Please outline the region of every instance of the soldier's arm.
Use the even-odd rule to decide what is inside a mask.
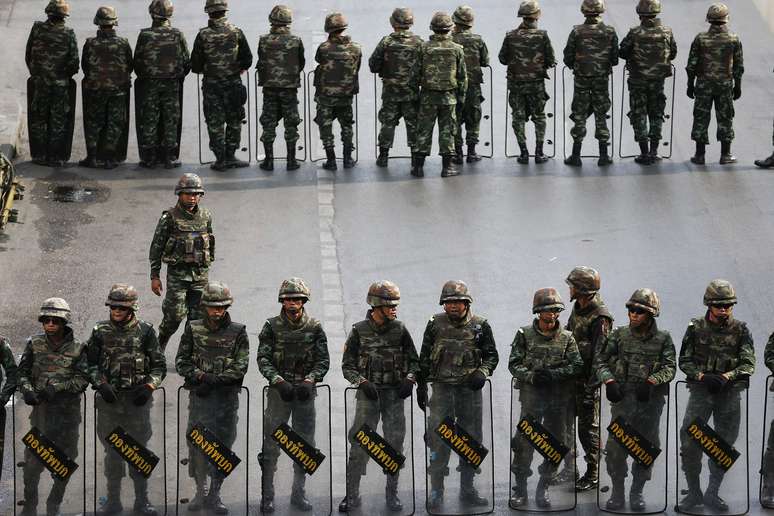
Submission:
[[[583,360],[574,337],[571,337],[568,343],[567,352],[568,367],[565,370],[566,376],[563,378],[571,378],[580,374],[583,368]]]
[[[526,341],[523,330],[519,327],[512,342],[508,365],[509,370],[514,378],[523,383],[531,383],[533,374],[524,362],[526,355]]]
[[[486,44],[482,38],[479,48],[479,59],[481,67],[485,67],[489,66],[489,55],[488,48]]]
[[[683,337],[678,362],[679,367],[686,375],[689,380],[699,380],[699,377],[703,372],[699,366],[695,362],[693,358],[695,347],[695,329],[692,322],[690,323]]]
[[[487,376],[491,376],[493,373],[499,361],[499,356],[491,327],[487,321],[483,321],[481,328],[480,348],[482,352],[482,366],[478,369]]]
[[[697,75],[699,67],[699,63],[701,51],[698,35],[693,41],[690,48],[689,54],[686,65],[686,70],[689,80]]]
[[[576,31],[572,30],[569,35],[566,45],[563,52],[563,61],[566,66],[571,69],[574,69],[576,50],[576,39],[575,32]]]
[[[190,72],[191,66],[191,59],[187,41],[184,35],[181,30],[180,35],[178,53],[178,59],[181,61],[183,70],[183,78]]]
[[[466,65],[464,55],[464,51],[460,47],[457,58],[457,81],[458,87],[457,96],[458,102],[464,102],[468,87]]]
[[[419,374],[419,358],[417,354],[414,342],[407,328],[404,328],[402,339],[402,348],[406,357],[407,369],[407,375],[411,375],[416,380]]]
[[[35,37],[36,29],[36,23],[33,23],[30,33],[28,37],[26,45],[25,58],[25,62],[29,70],[31,64],[32,50],[32,43]]]
[[[507,34],[504,39],[498,54],[498,59],[501,64],[507,66],[509,63],[509,48],[507,43],[508,39]]]
[[[557,64],[555,53],[553,48],[552,43],[547,33],[546,32],[545,39],[545,44],[544,48],[546,68],[554,68]]]
[[[423,335],[423,340],[420,352],[419,361],[420,373],[418,378],[422,381],[426,381],[429,377],[431,373],[432,367],[431,355],[435,340],[434,321],[432,317],[428,322]]]
[[[194,41],[193,48],[191,54],[191,71],[194,73],[199,74],[203,73],[204,63],[204,57],[202,49],[202,45],[200,42],[200,37],[198,33]]]
[[[143,348],[149,361],[149,376],[146,380],[147,383],[151,384],[154,389],[160,387],[166,375],[167,368],[165,355],[161,350],[155,329],[149,323],[147,330],[144,336]]]
[[[605,344],[605,340],[612,330],[612,325],[610,319],[606,317],[599,317],[591,324],[591,345],[594,355],[602,350]],[[592,364],[594,359],[592,355]]]
[[[54,384],[55,392],[81,393],[86,390],[90,383],[89,374],[89,367],[86,350],[86,346],[82,346],[80,356],[74,363],[71,370],[71,375],[62,382]]]
[[[360,342],[359,336],[354,327],[353,327],[346,341],[342,359],[342,372],[345,379],[353,385],[358,385],[366,379],[359,371],[358,363]]]
[[[193,342],[192,331],[189,323],[186,323],[185,329],[181,339],[175,361],[175,365],[177,373],[184,378],[187,383],[196,383],[198,380],[198,375],[203,372],[193,364],[192,358]]]
[[[383,64],[384,54],[384,38],[382,38],[377,45],[369,58],[368,63],[371,73],[377,74],[381,73],[382,68]]]
[[[670,334],[666,332],[666,339],[662,348],[659,360],[659,368],[651,372],[648,381],[656,385],[669,383],[674,379],[676,371],[676,356],[675,347]]]
[[[90,45],[88,39],[83,48],[82,52],[81,65],[84,77],[88,77],[90,74],[89,56],[90,52]]]
[[[609,368],[609,364],[610,358],[617,355],[619,346],[618,333],[613,330],[605,339],[601,347],[593,358],[593,367],[599,383],[605,383],[611,380],[616,380],[615,376]]]
[[[80,64],[78,48],[76,36],[74,31],[70,31],[68,42],[69,49],[68,54],[68,63],[66,68],[66,72],[69,78],[77,74],[79,70]]]
[[[125,50],[127,66],[127,75],[129,80],[131,80],[131,74],[134,69],[134,63],[132,49],[127,39],[125,46]]]
[[[299,37],[298,58],[299,67],[302,71],[305,67],[306,62],[305,59],[305,51],[302,40]]]
[[[675,39],[673,33],[670,32],[670,49],[669,60],[671,61],[675,59],[677,55],[678,50],[677,48],[677,44]]]
[[[105,381],[101,374],[99,365],[102,351],[102,343],[97,331],[97,325],[92,330],[90,337],[86,342],[87,374],[90,382],[95,388]]]
[[[409,85],[412,91],[417,92],[420,90],[421,80],[421,73],[422,67],[423,53],[422,48],[425,43],[423,42],[418,45],[416,52],[416,58],[410,70],[409,75]]]
[[[0,400],[3,406],[16,390],[18,382],[18,369],[11,349],[6,339],[0,337],[0,362],[5,374],[5,382],[2,389],[2,393],[0,393]]]
[[[734,47],[734,51],[732,73],[734,79],[738,81],[742,78],[744,71],[744,65],[742,43],[738,39]]]
[[[772,333],[769,338],[766,345],[764,353],[764,362],[767,368],[774,374],[774,333]]]
[[[133,60],[137,63],[142,63],[145,47],[145,41],[146,39],[144,31],[140,31],[137,38],[135,46]],[[139,66],[135,70],[141,73]]]
[[[239,64],[241,70],[247,70],[252,66],[253,56],[249,46],[249,44],[243,32],[240,29],[238,32],[239,41],[238,46],[238,55],[237,57]]]
[[[234,355],[231,363],[223,371],[219,376],[222,381],[229,385],[237,385],[241,383],[248,370],[249,362],[249,339],[245,327],[243,326],[236,339]]]
[[[630,30],[620,43],[619,55],[621,59],[628,60],[631,58],[633,47],[633,40],[632,31]]]
[[[744,325],[738,348],[739,352],[737,367],[732,370],[725,373],[725,376],[730,380],[734,380],[742,376],[753,376],[755,369],[755,357],[753,340],[750,332],[746,325]]]
[[[150,275],[151,279],[159,278],[162,264],[162,256],[164,248],[169,237],[169,225],[170,217],[166,210],[162,215],[157,224],[151,244],[149,252],[150,270]]]
[[[259,335],[259,345],[257,351],[257,364],[261,373],[271,385],[282,379],[274,363],[274,358],[275,336],[268,320],[264,325]]]
[[[610,28],[611,34],[611,42],[610,63],[612,67],[618,66],[619,60],[619,41],[618,36],[615,30],[616,29]]]
[[[32,384],[33,353],[31,347],[31,341],[28,339],[18,365],[17,372],[17,378],[20,392],[23,394],[27,392],[34,392]]]
[[[327,337],[321,324],[319,324],[314,348],[315,354],[315,364],[311,372],[307,375],[305,379],[309,379],[315,382],[315,383],[322,382],[330,367],[330,360],[327,341]]]

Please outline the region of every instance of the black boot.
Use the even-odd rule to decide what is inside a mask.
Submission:
[[[385,492],[385,499],[388,510],[392,512],[401,512],[403,508],[402,503],[398,496],[398,481],[399,477],[396,475],[388,475],[387,478]]]
[[[345,496],[341,501],[338,507],[339,512],[345,513],[355,509],[361,506],[362,502],[361,498],[359,494],[360,475],[355,473],[350,472],[347,478],[346,492]]]
[[[698,165],[705,165],[705,143],[696,142],[696,146],[695,155],[689,159],[691,162]]]
[[[154,506],[150,502],[148,498],[147,485],[147,480],[143,478],[134,480],[135,500],[133,508],[135,513],[136,514],[144,516],[158,516],[158,512]]]
[[[770,156],[764,159],[760,160],[755,160],[754,164],[759,167],[762,168],[770,168],[774,167],[774,152]]]
[[[521,164],[528,164],[529,160],[529,153],[528,148],[526,143],[519,143],[520,150],[520,154],[517,158],[517,162]]]
[[[528,500],[527,489],[527,482],[525,477],[517,477],[514,482],[511,495],[509,501],[509,506],[514,509],[516,509],[526,504]]]
[[[274,502],[275,491],[274,490],[274,474],[275,470],[273,466],[261,462],[261,494],[260,509],[261,513],[271,513],[275,511]]]
[[[586,471],[582,477],[576,482],[576,491],[587,491],[595,488],[598,484],[598,475],[596,462],[588,462]],[[586,461],[590,460],[588,455]]]
[[[442,155],[442,168],[441,177],[448,177],[455,176],[459,174],[459,172],[456,168],[453,163],[453,155]]]
[[[762,486],[760,498],[760,502],[764,507],[769,508],[774,508],[774,483],[771,478],[769,474],[762,474]]]
[[[411,175],[415,177],[424,177],[423,164],[424,166],[425,156],[418,154],[412,154],[412,160]]]
[[[431,483],[430,490],[427,501],[427,508],[432,511],[440,509],[443,504],[444,496],[444,476],[436,471],[430,472],[430,479]]]
[[[455,152],[452,158],[452,163],[459,165],[463,164],[463,155],[462,146],[461,144],[459,145],[455,145]]]
[[[652,162],[654,163],[661,160],[658,151],[660,142],[656,139],[651,139],[650,142],[649,154]]]
[[[121,501],[121,497],[120,480],[117,482],[113,480],[109,480],[107,487],[107,496],[104,505],[102,505],[101,509],[97,511],[97,516],[108,516],[120,513],[124,510]]]
[[[608,153],[608,146],[607,142],[599,142],[599,153],[598,166],[606,166],[612,164],[612,160]]]
[[[313,510],[313,505],[310,503],[305,494],[305,473],[296,471],[294,474],[290,502],[292,506],[301,511],[306,512]]]
[[[686,475],[686,478],[688,486],[688,494],[678,503],[678,510],[681,512],[686,512],[704,503],[698,474],[693,475]]]
[[[721,143],[721,155],[719,163],[722,164],[731,164],[736,163],[737,159],[731,152],[731,141],[725,141]]]
[[[176,148],[168,148],[164,150],[164,169],[172,169],[180,167],[181,163],[175,155]]]
[[[296,158],[296,142],[287,142],[286,146],[287,148],[287,159],[286,170],[291,171],[296,170],[300,168],[300,165]]]
[[[625,478],[619,476],[612,479],[612,491],[610,497],[606,503],[606,510],[618,511],[624,508],[625,504]]]
[[[355,162],[352,156],[354,148],[350,147],[343,147],[343,168],[348,169],[355,167]]]
[[[227,168],[244,168],[249,166],[248,162],[239,159],[235,157],[236,148],[226,149],[224,161]]]
[[[582,142],[577,141],[573,143],[572,154],[564,160],[564,164],[571,166],[582,166],[581,155]]]
[[[468,150],[466,160],[467,163],[472,163],[480,161],[482,159],[480,155],[477,154],[476,149],[476,144],[468,144]]]
[[[378,157],[376,161],[376,165],[380,167],[388,167],[389,151],[389,147],[380,147],[379,153]]]
[[[87,157],[79,161],[79,166],[89,168],[98,168],[98,164],[96,158],[96,149],[87,149]]]
[[[551,507],[550,497],[549,496],[548,489],[550,481],[549,477],[541,477],[537,485],[535,499],[536,506],[542,509],[546,509]]]
[[[486,506],[490,503],[485,497],[480,496],[473,483],[474,475],[474,471],[468,467],[464,467],[460,476],[460,490],[459,497],[460,501],[466,504],[476,506]]]
[[[640,150],[640,155],[636,156],[634,161],[639,164],[648,165],[652,163],[650,152],[647,140],[643,140],[638,142]]]
[[[207,498],[205,488],[206,477],[201,479],[197,478],[195,479],[196,483],[195,493],[193,498],[189,501],[187,509],[190,512],[196,512],[201,511],[204,507]]]
[[[643,496],[643,490],[645,482],[645,479],[634,478],[634,479],[630,488],[629,499],[629,503],[630,509],[636,512],[644,512],[646,509],[646,503]]]
[[[220,496],[221,488],[224,479],[219,477],[211,478],[210,490],[205,500],[204,506],[212,510],[216,514],[223,515],[228,514],[228,508],[223,503]]]
[[[263,161],[259,164],[259,168],[266,171],[274,171],[273,143],[264,142],[264,150],[265,156]]]
[[[335,151],[333,147],[325,148],[326,156],[326,160],[321,167],[326,170],[336,171],[337,167]]]
[[[706,507],[709,507],[721,512],[727,512],[729,508],[728,504],[719,496],[718,492],[723,479],[722,474],[711,474],[708,486],[703,496],[703,502]]]
[[[225,159],[225,153],[222,151],[215,152],[216,159],[210,166],[211,169],[217,171],[226,171],[227,167]]]
[[[534,159],[536,164],[541,164],[547,162],[549,158],[544,154],[543,149],[544,142],[541,141],[536,142],[535,155]]]
[[[140,158],[139,165],[140,167],[150,169],[154,169],[156,165],[156,151],[155,147],[139,147],[139,154]]]

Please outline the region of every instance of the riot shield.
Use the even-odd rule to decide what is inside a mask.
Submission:
[[[128,89],[123,97],[123,100],[125,104],[126,122],[116,143],[114,152],[110,153],[106,151],[106,144],[104,137],[106,131],[102,130],[97,146],[96,159],[101,162],[111,159],[118,163],[124,162],[127,156],[129,128],[130,124],[130,94]],[[82,81],[82,103],[84,112],[87,112],[89,106],[95,95],[95,91],[84,89]],[[84,117],[84,126],[87,123]]]
[[[574,94],[574,82],[571,72],[568,79],[568,68],[563,65],[562,72],[562,104],[563,148],[563,153],[565,160],[568,156],[567,149],[567,143],[573,141],[568,126],[571,128],[572,124],[568,123],[569,119],[567,100],[569,94],[571,106],[571,100]],[[608,127],[610,135],[610,156],[612,156],[615,145],[615,118],[614,101],[615,97],[614,92],[614,72],[609,75],[611,107],[607,114],[606,119],[610,120]],[[583,154],[580,158],[598,158],[599,154]],[[594,121],[594,116],[592,112],[586,121],[587,125],[591,123],[593,128]],[[594,130],[588,130],[585,141],[588,141],[590,136],[593,140]]]
[[[144,79],[137,77],[134,82],[135,102],[135,116],[136,134],[139,150],[141,160],[147,162],[155,161],[157,163],[163,163],[165,159],[165,150],[162,144],[162,136],[163,122],[160,115],[157,127],[157,141],[153,142],[143,142],[141,135],[141,127],[142,113],[146,103],[147,85],[152,79]],[[178,98],[180,107],[179,114],[179,120],[177,126],[177,143],[172,156],[173,161],[179,159],[183,119],[184,79],[179,79],[179,85]],[[145,146],[154,148],[146,152]],[[154,154],[145,154],[149,152]]]
[[[374,85],[374,111],[373,115],[374,121],[374,158],[378,157],[379,150],[378,137],[381,127],[381,123],[379,119],[379,113],[382,107],[382,96],[383,86],[382,81],[378,74],[372,74]],[[392,147],[390,151],[389,159],[411,159],[412,150],[408,144],[407,134],[407,130],[399,130],[401,123],[399,122],[395,129],[395,135]],[[405,118],[402,122],[405,128]]]
[[[299,113],[301,121],[298,128],[299,134],[299,140],[296,147],[297,151],[302,151],[301,155],[297,157],[297,161],[303,162],[307,160],[307,140],[308,140],[306,119],[307,113],[307,76],[302,71],[300,75],[302,87],[299,93],[302,98]],[[257,160],[261,158],[260,151],[263,147],[261,140],[262,133],[263,133],[260,119],[263,107],[263,87],[258,85],[258,72],[257,69],[254,73],[255,105],[255,115],[256,125],[255,136],[256,158]],[[279,121],[279,123],[276,128],[277,137],[273,145],[274,153],[273,155],[275,160],[287,160],[286,151],[276,152],[277,148],[286,149],[284,143],[284,119]]]
[[[346,467],[347,495],[351,498],[360,497],[361,505],[350,510],[348,514],[376,515],[399,514],[410,515],[415,513],[415,485],[414,478],[412,397],[400,399],[396,388],[379,388],[379,400],[372,401],[356,388],[345,389],[345,415],[347,434],[347,463]],[[387,496],[398,496],[402,505],[402,510],[390,510],[387,505]]]
[[[488,70],[488,74],[484,74],[485,80],[481,87],[482,91],[481,100],[481,106],[482,116],[480,124],[480,128],[479,139],[481,144],[488,149],[488,153],[478,153],[483,158],[493,158],[493,133],[494,129],[493,112],[493,72],[491,66],[486,66],[485,69]],[[460,120],[456,120],[459,128]],[[463,156],[467,156],[467,153],[463,152]],[[463,151],[468,147],[463,146]]]
[[[557,130],[555,116],[556,111],[557,93],[556,66],[550,69],[550,78],[546,90],[551,92],[551,104],[547,103],[545,109],[546,121],[547,125],[545,134],[546,138],[544,144],[552,150],[544,154],[548,157],[553,159],[556,155],[556,134]],[[512,128],[512,110],[509,117],[507,113],[510,106],[509,102],[510,90],[506,85],[505,107],[507,105],[505,120],[505,156],[508,158],[516,158],[521,154],[513,152],[519,149],[517,140]],[[526,120],[525,132],[532,126],[534,131],[534,125],[530,120]],[[534,145],[528,145],[529,148],[534,150]],[[534,158],[534,152],[529,156]]]
[[[248,515],[250,477],[249,444],[250,431],[249,427],[250,393],[246,387],[230,386],[215,387],[203,397],[195,387],[181,386],[177,394],[178,409],[177,474],[176,500],[177,514],[184,514],[198,510],[211,511],[218,499],[227,507],[229,516]]]
[[[21,514],[24,509],[35,514],[44,514],[58,506],[59,514],[64,516],[85,514],[86,508],[86,486],[85,447],[86,443],[85,418],[86,399],[84,393],[74,394],[58,394],[53,400],[33,406],[25,405],[20,392],[16,392],[13,399],[13,440],[14,514]]]
[[[150,400],[143,406],[135,406],[132,391],[119,391],[117,402],[107,404],[97,392],[94,396],[94,418],[96,429],[94,436],[94,510],[97,514],[107,503],[119,501],[124,509],[124,513],[131,513],[131,509],[143,503],[149,503],[162,515],[166,514],[167,501],[166,482],[165,390],[158,387]]]
[[[311,84],[306,90],[306,104],[308,111],[307,116],[309,141],[308,141],[310,161],[315,163],[325,159],[324,150],[320,139],[319,128],[312,115],[313,87],[312,88],[314,70],[307,72],[307,84]],[[359,161],[359,128],[358,99],[359,95],[355,94],[353,101],[354,134],[353,139],[354,149],[353,158],[356,163]],[[337,147],[340,148],[341,137],[340,124],[334,124],[334,137]],[[337,153],[337,160],[343,159],[340,153]]]
[[[38,134],[34,134],[29,130],[33,125],[34,110],[33,107],[36,97],[36,87],[35,80],[31,76],[27,81],[27,123],[29,140],[30,152],[33,159],[40,159],[48,157],[50,159],[58,159],[66,162],[70,160],[75,119],[76,97],[77,84],[73,79],[68,79],[67,94],[69,109],[66,125],[67,132],[61,148],[49,148],[47,139]]]
[[[665,512],[667,505],[669,442],[669,385],[662,385],[655,388],[649,401],[641,402],[636,399],[633,384],[624,385],[624,400],[611,404],[603,393],[600,397],[600,424],[604,430],[600,458],[597,503],[602,511],[623,514],[652,514]],[[638,494],[645,503],[645,507],[638,506]]]
[[[264,502],[273,501],[275,515],[324,514],[331,515],[333,506],[332,494],[331,427],[330,386],[318,383],[310,399],[303,401],[297,399],[287,402],[282,400],[277,389],[265,385],[262,398],[263,420],[263,441],[259,461],[262,471],[261,495]]]
[[[619,123],[619,138],[618,153],[620,158],[625,159],[636,157],[639,153],[633,146],[634,139],[630,124],[624,124],[624,120],[630,109],[627,75],[628,75],[627,67],[623,66],[622,69],[621,89],[622,93],[621,108]],[[674,115],[676,76],[676,71],[674,65],[671,65],[672,74],[665,83],[666,106],[670,109],[663,114],[666,123],[662,129],[662,137],[661,146],[668,148],[664,153],[660,153],[659,157],[665,159],[670,159],[672,155],[672,141],[674,125]],[[624,134],[625,127],[629,128]],[[625,146],[624,141],[630,142]]]
[[[198,125],[197,134],[197,138],[199,154],[199,162],[201,165],[214,163],[216,157],[208,147],[209,137],[206,122],[203,118],[202,90],[200,74],[196,74],[197,80],[197,121]],[[237,157],[250,163],[252,160],[252,152],[251,145],[252,135],[251,106],[250,83],[249,74],[245,73],[239,76],[240,78],[245,77],[242,81],[246,89],[246,105],[245,109],[246,119],[242,119],[242,125],[246,125],[248,132],[246,141],[242,137],[240,137],[240,142],[247,141],[247,146],[242,146],[235,151]],[[203,134],[206,139],[207,143],[206,151],[203,145]]]
[[[555,512],[575,509],[577,499],[573,477],[557,484],[551,482],[567,457],[572,457],[574,468],[575,424],[574,381],[566,382],[539,389],[531,384],[520,383],[515,377],[511,382],[510,433],[511,450],[510,471],[510,508],[520,511]],[[546,500],[538,494],[546,492]]]
[[[774,390],[774,376],[768,375],[766,382],[766,389],[764,395],[765,402],[764,407],[763,445],[761,448],[761,464],[759,492],[759,501],[762,506],[768,508],[774,508],[774,431]]]
[[[742,515],[749,511],[748,400],[748,386],[746,381],[728,382],[719,393],[710,393],[705,383],[680,381],[675,383],[675,427],[677,431],[677,445],[680,449],[677,455],[677,468],[675,472],[677,497],[675,511],[686,514],[705,515],[709,514]],[[687,504],[684,499],[690,498],[692,485],[703,493],[703,504]],[[708,494],[716,493],[728,506],[726,511],[708,502]]]
[[[435,515],[466,515],[487,514],[494,511],[494,475],[491,383],[487,380],[484,387],[477,391],[471,390],[467,384],[456,385],[435,382],[428,385],[428,401],[425,413],[425,444],[427,513]],[[472,489],[487,502],[478,506],[469,501]]]

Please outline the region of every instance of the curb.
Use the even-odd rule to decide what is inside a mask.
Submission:
[[[0,151],[11,160],[17,156],[21,144],[21,140],[24,124],[24,120],[22,107],[19,101],[15,100],[4,100],[0,102]]]

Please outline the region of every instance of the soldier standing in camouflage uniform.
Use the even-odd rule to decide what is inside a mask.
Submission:
[[[773,419],[768,431],[768,437],[765,451],[761,467],[762,487],[760,499],[761,504],[767,508],[774,508],[774,436],[771,435],[774,430],[774,421]],[[774,333],[772,333],[767,342],[764,353],[764,363],[771,373],[774,374]],[[770,385],[768,389],[773,389]]]
[[[733,446],[738,437],[740,422],[742,417],[741,394],[748,386],[749,377],[755,372],[754,344],[746,323],[733,318],[733,307],[738,301],[733,287],[727,280],[715,279],[708,285],[703,300],[708,309],[704,317],[692,319],[684,335],[679,357],[679,367],[686,375],[690,392],[680,433],[680,453],[689,493],[679,502],[679,511],[684,512],[689,511],[698,505],[724,512],[729,510],[728,504],[717,494],[726,472],[713,462],[709,461],[710,478],[706,491],[702,494],[699,477],[702,467],[702,450],[688,434],[687,429],[697,417],[706,422],[712,417],[714,428],[721,438]]]
[[[463,281],[453,280],[444,283],[439,303],[445,311],[431,317],[425,329],[420,356],[420,370],[417,400],[419,407],[424,411],[428,406],[427,428],[436,428],[445,417],[452,417],[480,443],[483,435],[482,417],[483,401],[481,389],[498,364],[499,358],[491,327],[484,317],[473,314],[470,308],[472,301],[467,285]],[[444,477],[449,474],[448,464],[451,451],[432,431],[426,437],[431,453],[428,471],[430,478],[428,510],[440,508],[444,495]],[[480,495],[474,485],[475,468],[460,459],[460,500],[469,506],[486,506],[490,502]],[[427,382],[432,382],[432,396],[428,402]]]
[[[381,126],[378,138],[379,154],[376,162],[377,166],[384,167],[388,166],[389,150],[393,146],[395,129],[402,117],[406,126],[407,142],[410,149],[415,147],[417,108],[419,90],[410,84],[411,72],[417,61],[419,48],[423,39],[409,31],[414,22],[413,12],[404,6],[394,9],[390,17],[390,23],[394,31],[380,40],[369,59],[370,72],[380,75],[383,83],[381,106],[378,116]]]
[[[82,394],[88,385],[85,347],[74,336],[70,327],[71,311],[66,301],[60,298],[49,298],[42,303],[38,319],[42,326],[43,332],[28,338],[17,371],[20,391],[26,404],[33,407],[29,419],[29,425],[40,430],[42,434],[55,441],[59,448],[73,461],[77,460],[79,448],[79,429],[82,419]],[[37,515],[38,485],[44,466],[42,461],[25,448],[23,474],[25,502],[21,514],[25,516]],[[71,477],[63,481],[55,478],[46,503],[46,516],[56,516],[63,500],[68,482]]]
[[[16,361],[7,339],[0,334],[0,383],[2,386],[0,393],[0,461],[3,460],[4,454],[6,415],[5,406],[11,398],[16,390],[18,382]],[[0,472],[0,479],[2,476],[2,472]]]
[[[634,132],[634,136],[640,147],[640,155],[635,158],[635,162],[646,165],[653,164],[658,158],[658,149],[662,134],[666,97],[664,93],[664,83],[666,78],[672,76],[671,62],[677,55],[677,46],[671,28],[664,26],[658,16],[661,11],[661,0],[640,0],[636,9],[641,21],[640,25],[631,29],[621,42],[619,56],[627,61],[630,112],[628,114]],[[648,120],[651,126],[648,130]]]
[[[179,199],[176,205],[164,211],[157,225],[150,248],[149,256],[151,272],[151,288],[154,294],[160,297],[163,289],[160,277],[162,263],[167,263],[167,291],[162,306],[163,318],[159,328],[159,341],[162,352],[183,319],[187,314],[189,320],[200,318],[199,307],[202,292],[208,281],[208,270],[215,257],[215,246],[211,214],[207,208],[198,205],[204,193],[203,181],[197,175],[187,173],[180,178],[174,190]]]
[[[179,158],[179,133],[181,121],[181,95],[185,76],[190,72],[190,58],[186,38],[180,30],[171,26],[170,20],[174,10],[171,0],[153,0],[148,8],[153,20],[151,27],[141,30],[135,47],[134,62],[135,72],[137,76],[136,87],[138,119],[137,121],[140,158],[140,166],[153,169],[156,163],[161,162],[167,170],[180,166]]]
[[[280,120],[284,122],[287,153],[287,170],[296,170],[301,167],[296,159],[296,147],[299,136],[298,127],[301,121],[298,110],[298,89],[301,85],[300,75],[305,67],[304,47],[301,38],[290,33],[290,25],[292,21],[292,10],[284,5],[276,5],[269,14],[269,21],[271,25],[270,33],[260,37],[258,44],[256,69],[258,73],[258,85],[263,88],[263,106],[260,121],[262,128],[261,140],[264,144],[265,158],[260,165],[261,170],[273,171],[273,146],[276,135],[276,128]]]
[[[138,291],[132,286],[120,283],[112,286],[105,304],[109,309],[109,319],[96,323],[87,344],[90,381],[101,396],[95,398],[95,407],[97,411],[97,437],[103,441],[119,425],[141,445],[146,446],[152,434],[151,421],[152,392],[159,387],[166,375],[166,362],[152,325],[137,318],[138,302]],[[107,483],[107,500],[97,515],[104,516],[121,513],[123,509],[121,501],[121,482],[127,467],[122,458],[106,444],[104,459],[104,472]],[[148,480],[133,468],[128,469],[133,482],[135,495],[134,512],[146,516],[156,516],[158,512],[148,499]],[[156,430],[164,433],[164,427]]]
[[[262,483],[261,512],[274,512],[274,476],[280,451],[278,446],[270,437],[279,424],[286,423],[293,416],[293,429],[313,446],[316,423],[315,399],[316,395],[315,384],[323,381],[330,364],[326,336],[320,321],[308,315],[304,307],[310,296],[310,291],[303,279],[294,277],[283,281],[279,289],[278,302],[282,304],[281,315],[267,319],[260,333],[257,359],[259,370],[269,383],[266,411],[264,415],[263,446],[261,455]],[[295,464],[290,504],[303,511],[311,511],[313,507],[306,497],[305,490],[306,475],[301,467]]]
[[[248,91],[241,79],[240,74],[249,69],[253,58],[249,45],[241,29],[230,23],[226,17],[228,5],[226,0],[206,0],[205,11],[209,16],[208,26],[199,30],[193,46],[191,58],[191,69],[194,73],[205,75],[202,81],[203,109],[209,136],[209,147],[215,155],[216,160],[211,166],[212,170],[222,171],[228,168],[248,167],[248,163],[235,157],[236,150],[240,147],[241,135],[241,127],[246,115],[244,106],[247,101]]]
[[[574,377],[582,370],[583,362],[571,331],[562,329],[559,319],[559,313],[564,310],[564,304],[558,292],[552,288],[544,288],[535,292],[533,299],[533,314],[538,314],[531,325],[522,327],[518,330],[511,346],[509,361],[509,370],[518,381],[521,406],[520,419],[528,416],[560,436],[569,434],[565,427],[568,421],[564,417],[566,398],[574,395]],[[527,478],[532,475],[531,465],[534,449],[525,437],[519,437],[514,448],[514,458],[512,465],[515,481],[509,505],[515,509],[527,503]],[[545,459],[538,469],[540,479],[537,485],[535,503],[539,508],[546,509],[551,506],[548,490],[551,479],[557,468]]]
[[[571,32],[564,50],[564,64],[574,72],[574,93],[570,118],[575,123],[570,132],[573,139],[572,154],[565,160],[565,164],[572,166],[582,166],[581,157],[582,142],[586,135],[586,121],[593,112],[596,126],[595,137],[599,143],[599,152],[598,167],[612,164],[608,151],[610,132],[607,126],[607,114],[612,105],[609,88],[609,77],[612,73],[612,68],[618,64],[619,52],[618,38],[614,28],[603,23],[601,17],[605,10],[604,0],[583,0],[581,11],[586,18],[584,24],[576,25]]]
[[[454,42],[462,46],[465,54],[467,81],[467,89],[464,103],[456,104],[456,113],[457,129],[455,135],[455,156],[453,160],[455,164],[462,164],[463,151],[462,126],[465,125],[466,135],[465,141],[468,148],[466,162],[471,163],[480,161],[481,157],[476,152],[476,146],[479,141],[480,122],[482,117],[481,104],[483,100],[481,84],[484,82],[482,69],[489,66],[489,53],[486,44],[480,36],[471,32],[474,21],[474,13],[471,7],[465,5],[457,8],[454,12],[452,18],[454,25],[452,32],[452,38]]]
[[[354,146],[353,138],[354,132],[353,98],[359,91],[359,83],[358,76],[361,64],[362,52],[360,45],[351,41],[350,36],[342,34],[349,24],[343,14],[337,12],[326,15],[324,29],[329,38],[319,46],[315,55],[315,60],[318,64],[314,72],[315,99],[317,111],[314,121],[318,124],[321,141],[326,153],[326,160],[322,167],[327,170],[337,170],[332,125],[334,120],[338,119],[340,125],[343,148],[343,168],[353,168],[355,163],[352,157]]]
[[[229,288],[221,282],[209,282],[202,295],[203,319],[191,321],[187,324],[175,360],[176,370],[185,380],[185,387],[191,391],[187,428],[187,435],[195,422],[209,429],[218,437],[221,444],[230,448],[236,440],[241,387],[249,364],[249,342],[245,325],[233,322],[227,311],[234,301]],[[194,479],[196,486],[195,497],[188,503],[188,512],[195,512],[205,508],[217,514],[227,514],[229,509],[221,502],[220,493],[224,475],[208,462],[202,452],[190,448],[189,476]],[[210,478],[209,492],[205,496],[205,485],[208,474]]]
[[[419,112],[417,122],[416,147],[413,151],[412,169],[410,173],[416,177],[422,177],[425,158],[431,152],[433,129],[437,118],[439,127],[439,152],[442,157],[442,177],[456,176],[459,172],[452,163],[454,152],[454,137],[457,131],[456,104],[464,104],[467,87],[467,77],[464,48],[460,45],[454,42],[450,33],[453,23],[449,15],[443,12],[436,12],[432,17],[430,27],[434,33],[428,42],[421,43],[419,58],[412,77],[413,85],[417,88],[421,87]]]
[[[79,60],[76,36],[73,30],[65,25],[65,18],[69,16],[70,6],[65,0],[50,0],[45,10],[48,18],[45,22],[35,21],[27,42],[25,60],[31,76],[30,86],[34,88],[29,103],[29,115],[28,130],[33,163],[57,167],[62,166],[70,154],[72,139],[70,120],[73,118],[75,85],[71,78],[79,71]]]
[[[403,323],[396,319],[400,295],[397,285],[389,281],[378,281],[368,288],[367,302],[372,308],[368,310],[365,320],[354,324],[346,342],[342,362],[342,371],[346,379],[353,385],[357,386],[355,416],[348,435],[351,444],[347,472],[347,495],[339,505],[339,512],[347,512],[361,506],[361,499],[359,493],[360,477],[366,474],[368,456],[355,440],[355,436],[364,423],[376,430],[381,417],[384,438],[398,453],[402,453],[406,430],[404,400],[411,396],[419,369],[419,361],[412,338]],[[397,494],[399,475],[386,475],[386,506],[390,511],[399,512],[404,508]]]
[[[632,425],[655,447],[660,448],[660,424],[669,389],[669,384],[675,376],[676,364],[675,348],[669,332],[658,329],[655,319],[660,314],[660,302],[655,292],[644,287],[635,291],[626,304],[630,325],[617,327],[608,336],[603,347],[594,359],[596,374],[599,382],[605,385],[607,399],[612,403],[611,422],[622,416],[628,424]],[[620,511],[625,507],[625,480],[627,476],[627,451],[610,436],[606,445],[606,463],[608,472],[612,480],[612,492],[606,504],[607,510]],[[641,512],[647,510],[642,488],[651,477],[653,468],[633,462],[632,469],[633,481],[630,488],[629,503],[631,510]]]

